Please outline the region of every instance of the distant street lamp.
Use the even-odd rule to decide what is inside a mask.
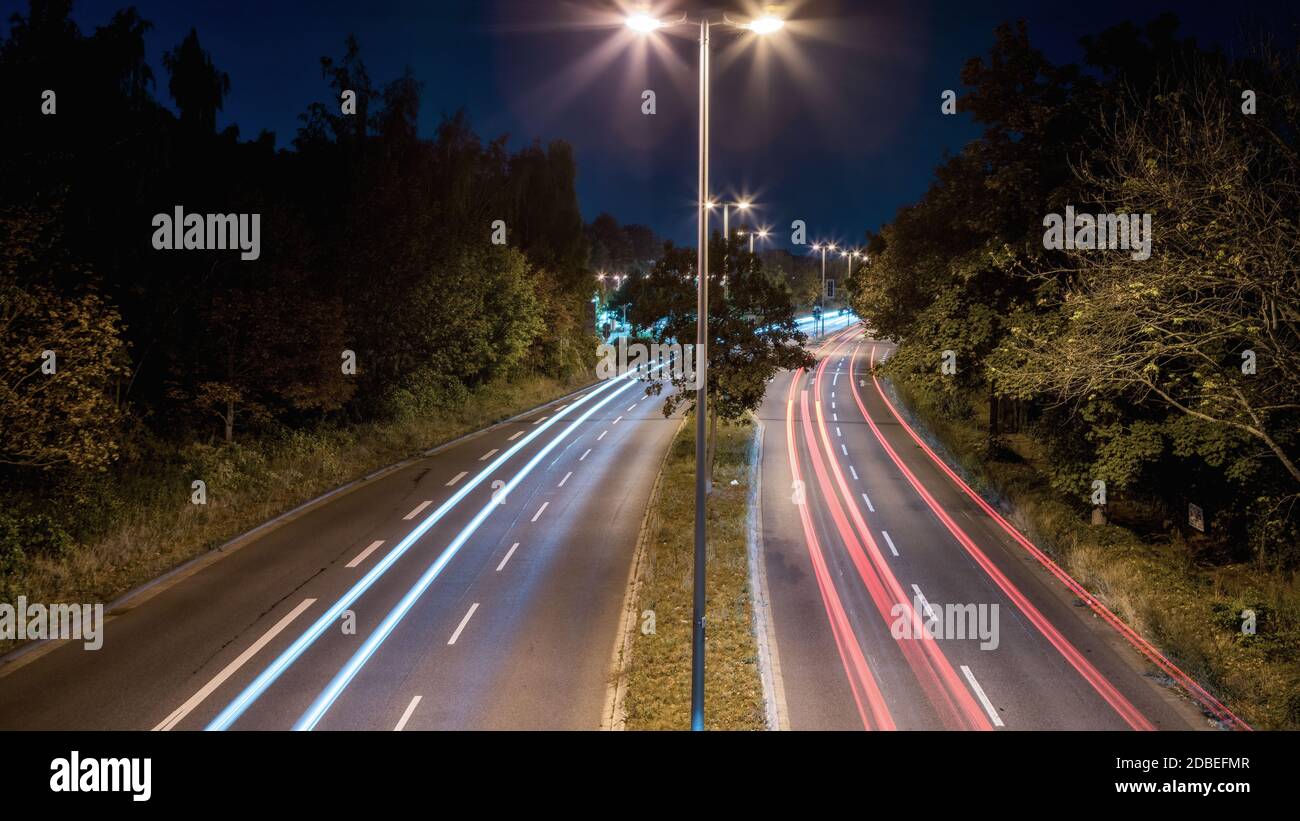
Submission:
[[[755,236],[761,239],[765,239],[769,236],[769,232],[765,229],[759,229],[758,231],[749,231],[749,251],[752,255],[754,252],[754,242]]]
[[[696,394],[696,471],[693,603],[692,682],[691,725],[693,730],[704,730],[705,587],[707,478],[706,425],[708,313],[708,241],[707,212],[709,207],[709,97],[710,75],[710,29],[714,23],[703,17],[699,22],[698,105],[697,288],[697,335],[696,344],[698,388]],[[780,30],[785,21],[770,11],[746,23],[738,23],[723,15],[722,24],[764,35]],[[643,10],[627,17],[627,26],[646,35],[664,26],[688,23],[687,15],[666,23]]]
[[[818,335],[824,334],[824,318],[826,285],[825,269],[826,263],[826,254],[827,250],[833,251],[837,250],[837,246],[832,243],[820,243],[813,245],[813,250],[821,251],[821,293],[819,297],[818,323],[819,327]]]

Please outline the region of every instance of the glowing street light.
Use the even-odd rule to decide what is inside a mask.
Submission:
[[[706,526],[707,480],[706,421],[708,316],[708,211],[716,205],[709,198],[709,135],[710,31],[714,23],[707,18],[698,20],[699,32],[698,105],[697,286],[697,333],[696,346],[698,387],[695,401],[696,424],[695,450],[696,464],[693,605],[692,681],[691,725],[693,730],[704,729],[704,698]],[[784,24],[770,7],[766,13],[746,23],[738,23],[723,14],[722,24],[764,35],[772,33]],[[647,35],[664,26],[688,23],[685,13],[677,20],[665,22],[641,10],[627,17],[626,23],[631,29]]]

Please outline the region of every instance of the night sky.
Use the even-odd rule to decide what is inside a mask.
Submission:
[[[160,55],[180,42],[192,25],[232,87],[218,126],[237,123],[245,140],[265,129],[275,132],[278,146],[289,146],[307,104],[328,94],[318,66],[321,55],[341,55],[346,34],[356,33],[373,83],[383,85],[409,66],[424,84],[420,129],[429,136],[440,114],[464,106],[480,136],[509,135],[512,148],[534,140],[567,139],[576,149],[582,210],[587,220],[606,210],[622,221],[648,224],[670,239],[694,244],[692,204],[696,180],[695,28],[651,35],[662,46],[646,46],[619,25],[618,5],[600,0],[476,0],[472,2],[363,2],[275,0],[206,2],[137,0],[134,4],[154,26],[146,41],[156,76],[155,96],[170,106]],[[1264,3],[1046,3],[1036,0],[953,2],[807,0],[786,3],[791,23],[768,43],[755,43],[755,35],[714,30],[712,183],[715,193],[751,193],[762,206],[758,220],[778,228],[778,247],[788,241],[790,220],[805,219],[811,239],[859,240],[923,192],[945,151],[956,151],[978,131],[965,116],[940,116],[940,92],[960,88],[959,71],[969,57],[987,53],[996,23],[1022,18],[1029,21],[1031,40],[1054,61],[1077,60],[1079,37],[1128,18],[1143,23],[1167,8],[1180,14],[1183,33],[1234,52],[1266,30],[1282,43],[1295,41],[1295,11]],[[83,0],[74,5],[74,17],[88,34],[127,0]],[[641,91],[656,90],[657,115],[641,114]],[[4,0],[4,19],[27,4]],[[702,7],[659,3],[662,13]],[[744,1],[724,7],[745,14]]]

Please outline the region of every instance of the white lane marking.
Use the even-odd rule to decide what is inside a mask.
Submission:
[[[461,471],[445,484],[449,487],[453,486],[461,479],[468,475],[468,471]]]
[[[540,424],[550,418],[549,416],[544,416],[534,422],[533,424],[535,425]]]
[[[586,456],[592,451],[589,447],[580,458],[579,461],[581,461],[585,460]]]
[[[847,451],[846,445],[842,443],[841,448],[842,446],[842,452],[844,456],[848,456]]]
[[[842,433],[840,428],[838,426],[836,427],[837,437],[842,437]]]
[[[599,441],[604,438],[604,437],[608,432],[607,428],[604,432],[603,430],[602,433],[597,437],[597,441]]]
[[[835,401],[833,401],[831,402],[832,410],[834,410],[836,409],[836,405]]]
[[[541,515],[548,506],[549,505],[549,501],[544,502],[532,518],[530,522],[536,522]]]
[[[875,512],[875,509],[866,493],[862,493],[862,497],[867,505],[870,512]]]
[[[832,417],[833,415],[833,421],[839,422],[838,421],[838,414],[833,412]]]
[[[834,385],[837,384],[838,376],[840,375],[839,371],[835,371],[833,380],[832,384]]]
[[[497,453],[499,450],[494,448],[486,453],[477,460],[481,462],[487,460]]]
[[[348,568],[353,568],[357,566],[361,563],[380,546],[384,544],[384,540],[375,540],[366,548],[362,551],[351,561],[345,566]]]
[[[890,536],[887,531],[881,530],[882,534],[894,556],[900,556]]]
[[[920,589],[918,585],[913,584],[911,585],[927,616],[932,620],[938,620],[937,615]]]
[[[480,604],[476,602],[471,606],[446,644],[450,645],[454,645],[472,616]]]
[[[316,598],[307,598],[285,616],[190,698],[153,729],[157,731],[171,730],[214,691],[236,672],[267,644],[271,641],[305,610],[316,602]]]
[[[515,541],[507,553],[499,564],[496,569],[497,572],[501,571],[512,556],[521,543]]]
[[[621,415],[615,419],[612,424],[617,424],[624,417]]]
[[[830,395],[833,400],[835,396],[835,391],[831,391]]]
[[[985,709],[994,725],[1000,727],[1005,726],[990,701],[968,666],[961,664],[961,669],[966,678]]]
[[[632,405],[628,407],[627,412],[631,412],[636,407],[638,403],[633,403]]]
[[[850,470],[853,477],[856,482],[859,478],[854,467],[855,466],[850,465]]]
[[[559,483],[557,487],[563,487],[567,481],[572,475],[572,470],[565,475]]]
[[[564,409],[569,406],[566,403],[565,405],[561,405],[553,409],[557,412],[558,412]]]
[[[523,431],[519,431],[509,437],[507,441],[513,441],[520,436],[523,435]]]
[[[409,520],[413,519],[432,503],[431,499],[421,502],[421,503],[403,518],[403,520]]]
[[[423,697],[416,694],[402,715],[394,729],[395,732],[402,732]]]

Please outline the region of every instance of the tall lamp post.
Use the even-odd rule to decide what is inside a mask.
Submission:
[[[754,244],[755,236],[761,239],[766,239],[769,233],[766,229],[761,229],[757,231],[749,231],[749,251],[752,255],[754,252]]]
[[[704,696],[706,519],[706,432],[708,309],[708,240],[707,217],[708,205],[710,30],[713,23],[705,17],[699,21],[698,122],[697,270],[697,335],[696,344],[697,370],[695,455],[696,461],[694,558],[691,728],[695,730],[704,730]],[[784,26],[784,21],[771,12],[745,23],[735,22],[724,14],[722,24],[763,35],[774,32]],[[667,23],[643,11],[628,16],[625,23],[634,30],[647,34],[667,25],[688,24],[687,15]]]

